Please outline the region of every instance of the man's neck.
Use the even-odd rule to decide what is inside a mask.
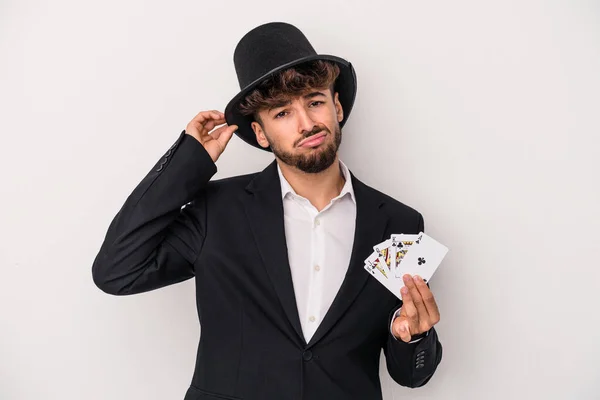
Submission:
[[[320,211],[328,205],[332,199],[339,195],[344,185],[345,181],[344,177],[340,169],[339,159],[336,155],[336,158],[332,165],[325,170],[318,173],[306,173],[295,168],[285,164],[277,159],[278,164],[285,178],[297,194],[309,200],[314,207]]]

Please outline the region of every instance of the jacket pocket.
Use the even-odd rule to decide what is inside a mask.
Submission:
[[[186,393],[184,400],[243,400],[238,397],[234,397],[227,395],[209,392],[205,390],[199,388],[191,384]]]

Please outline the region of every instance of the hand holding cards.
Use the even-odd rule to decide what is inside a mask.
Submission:
[[[425,282],[429,281],[447,253],[449,249],[421,231],[419,234],[394,234],[387,240],[373,247],[374,251],[365,261],[365,270],[369,273],[399,298],[402,299],[400,290],[404,285],[402,277],[407,274],[420,276]]]

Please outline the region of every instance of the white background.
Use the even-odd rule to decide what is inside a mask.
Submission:
[[[428,233],[451,249],[431,284],[443,315],[437,327],[445,356],[434,377],[425,387],[410,391],[391,381],[382,358],[381,376],[385,399],[556,399],[575,400],[600,399],[599,284],[600,177],[600,5],[594,1],[466,1],[216,1],[1,1],[0,6],[0,114],[1,152],[0,263],[0,399],[182,399],[192,376],[199,333],[192,280],[138,296],[115,297],[104,294],[92,283],[91,266],[109,224],[127,196],[176,139],[189,120],[202,109],[223,109],[239,89],[232,59],[234,47],[245,32],[264,22],[287,21],[301,28],[318,51],[348,58],[356,68],[359,87],[355,107],[344,131],[341,157],[360,180],[423,212]],[[234,138],[218,163],[217,178],[263,170],[273,157]]]

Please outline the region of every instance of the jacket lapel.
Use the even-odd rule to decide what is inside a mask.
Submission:
[[[360,181],[351,173],[356,203],[356,223],[354,239],[350,262],[347,272],[341,286],[323,320],[308,343],[308,349],[316,343],[331,329],[344,314],[355,300],[370,276],[364,270],[364,260],[372,253],[374,245],[384,240],[385,231],[388,221],[387,215],[382,208],[384,203],[381,197],[377,196],[375,192]]]
[[[248,219],[260,254],[264,262],[265,267],[285,313],[291,326],[301,343],[305,346],[305,340],[302,331],[296,302],[286,244],[283,209],[283,202],[281,196],[281,188],[275,160],[270,165],[254,178],[245,189],[254,194],[250,200],[244,203]]]
[[[303,345],[306,345],[299,318],[287,250],[281,190],[276,160],[255,177],[245,189],[253,194],[252,198],[244,203],[247,216],[262,259],[291,327]],[[384,203],[381,197],[351,174],[353,188],[357,207],[355,233],[350,262],[347,272],[341,286],[324,318],[306,347],[311,347],[327,333],[343,315],[354,301],[369,278],[363,267],[364,261],[373,250],[372,245],[383,241],[388,218],[382,207]]]

